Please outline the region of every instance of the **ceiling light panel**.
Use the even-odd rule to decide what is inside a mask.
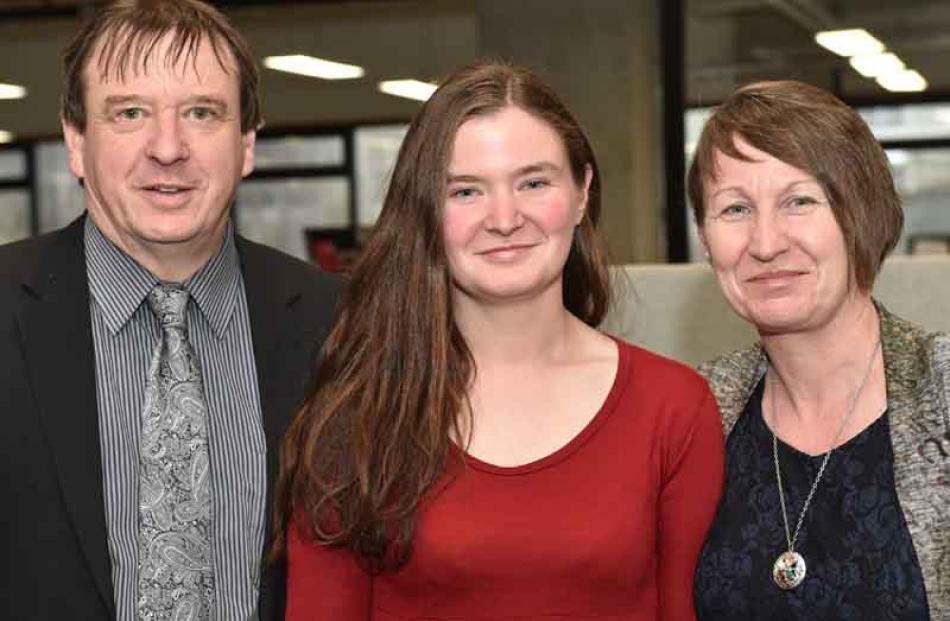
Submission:
[[[19,99],[27,97],[27,89],[23,86],[12,84],[0,83],[0,99]]]
[[[436,84],[421,81],[412,79],[405,79],[401,80],[391,80],[379,82],[378,87],[381,92],[395,96],[421,101],[427,101],[437,88]]]
[[[917,92],[926,90],[927,83],[923,76],[916,70],[906,70],[898,73],[882,75],[877,78],[877,83],[888,91],[899,92]]]
[[[885,49],[884,44],[862,28],[819,32],[815,36],[815,40],[818,44],[832,52],[841,56],[848,57],[883,53]]]
[[[295,55],[269,56],[264,59],[264,65],[271,69],[311,77],[330,80],[356,79],[365,76],[365,70],[360,66],[332,61],[306,55],[296,54]]]
[[[894,53],[877,54],[851,57],[849,61],[852,67],[864,77],[872,78],[888,74],[898,73],[905,70],[905,64]]]

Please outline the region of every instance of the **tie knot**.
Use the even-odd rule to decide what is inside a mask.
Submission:
[[[155,286],[149,293],[147,298],[149,306],[159,321],[162,327],[167,327],[176,325],[185,326],[185,314],[190,294],[179,284],[162,283]]]

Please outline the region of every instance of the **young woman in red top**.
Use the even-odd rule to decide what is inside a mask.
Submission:
[[[278,541],[285,541],[289,565],[288,620],[513,619],[692,619],[692,573],[720,492],[723,466],[721,429],[715,403],[703,379],[683,366],[607,336],[593,328],[603,319],[609,296],[608,268],[597,232],[600,182],[594,155],[580,127],[549,87],[528,71],[495,62],[466,68],[448,79],[415,117],[401,149],[379,222],[354,270],[337,324],[324,349],[313,392],[285,439],[278,495]]]

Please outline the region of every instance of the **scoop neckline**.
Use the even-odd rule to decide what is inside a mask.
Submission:
[[[563,445],[547,455],[526,463],[514,466],[503,466],[490,463],[469,454],[452,441],[452,446],[462,457],[466,464],[476,470],[491,474],[503,476],[512,476],[528,474],[551,467],[569,458],[593,437],[605,423],[629,383],[623,380],[628,374],[628,370],[631,364],[631,352],[616,338],[608,334],[618,350],[617,366],[611,386],[601,405],[596,413],[581,430]]]
[[[828,451],[814,455],[807,453],[783,440],[780,436],[776,435],[769,424],[765,419],[765,414],[763,406],[764,392],[764,376],[755,390],[756,395],[759,424],[764,428],[765,434],[769,436],[775,435],[778,445],[794,455],[797,459],[803,459],[812,462],[819,462],[823,460]],[[885,407],[883,411],[869,424],[849,439],[833,448],[836,453],[849,450],[856,444],[860,443],[861,439],[872,432],[883,419],[887,419],[889,408]]]

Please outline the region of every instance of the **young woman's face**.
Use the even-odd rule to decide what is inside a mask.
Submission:
[[[509,106],[496,113],[472,118],[462,124],[457,132],[449,166],[442,229],[450,273],[457,296],[480,302],[496,303],[531,298],[555,286],[560,290],[563,270],[571,247],[575,228],[583,218],[591,176],[588,170],[582,187],[575,182],[563,142],[557,132],[545,122],[517,107]]]

